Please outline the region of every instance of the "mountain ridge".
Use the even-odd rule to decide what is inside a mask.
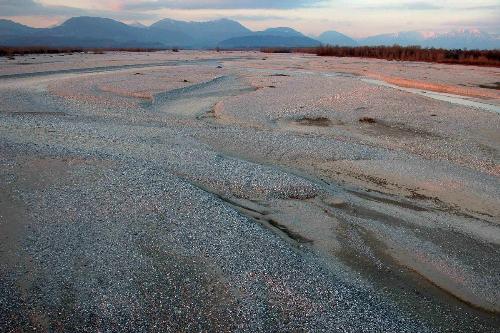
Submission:
[[[397,44],[402,46],[419,45],[423,47],[430,47],[452,49],[495,49],[500,48],[500,40],[499,36],[487,33],[478,29],[461,29],[445,32],[423,31],[407,31],[371,36],[357,40],[360,45],[374,46],[377,45],[392,45]]]
[[[236,21],[228,19],[198,22],[194,21],[182,21],[168,18],[160,20],[148,26],[138,23],[126,24],[116,20],[98,17],[81,16],[71,18],[57,26],[49,28],[34,28],[10,20],[0,19],[0,45],[9,46],[26,46],[35,45],[58,46],[111,47],[140,47],[163,48],[169,47],[198,48],[232,47],[237,48],[282,47],[306,47],[324,44],[344,46],[359,46],[392,45],[397,44],[402,46],[417,45],[428,47],[455,49],[500,49],[500,36],[475,29],[462,29],[446,32],[420,31],[410,31],[375,35],[363,38],[355,39],[336,31],[326,31],[315,38],[311,38],[292,28],[286,27],[276,27],[258,31],[252,31]]]
[[[326,31],[321,34],[318,36],[318,40],[325,44],[333,45],[346,46],[356,46],[358,45],[357,41],[350,37],[344,34],[340,33],[336,31],[330,30],[331,31]]]

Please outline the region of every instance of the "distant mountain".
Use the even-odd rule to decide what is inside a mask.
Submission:
[[[94,17],[76,17],[68,20],[56,27],[46,30],[45,33],[48,36],[63,37],[71,37],[83,39],[87,38],[94,39],[107,39],[119,42],[127,42],[140,41],[143,37],[143,31],[139,29],[111,19]]]
[[[30,28],[10,21],[0,21],[0,45],[13,46],[38,46],[61,47],[104,47],[136,47],[155,48],[166,47],[156,37],[144,32],[144,29],[133,27],[111,19],[92,17],[76,17],[68,20],[56,27],[41,29]]]
[[[476,49],[500,49],[500,36],[487,33],[477,29],[464,29],[462,30],[454,31],[442,34],[436,34],[433,36],[426,39],[423,46],[435,47],[439,46],[439,47],[451,49],[461,48]]]
[[[345,46],[356,46],[358,43],[353,39],[343,34],[336,31],[327,31],[323,33],[318,37],[318,40],[324,44],[332,45]]]
[[[49,36],[81,39],[90,40],[100,40],[99,45],[108,45],[111,47],[168,47],[176,46],[181,47],[189,47],[193,42],[191,37],[181,31],[175,31],[159,27],[155,28],[147,27],[136,27],[117,21],[111,19],[91,17],[76,17],[68,20],[61,25],[51,29],[47,32]]]
[[[232,38],[220,42],[218,46],[225,49],[252,49],[266,47],[313,47],[318,46],[322,43],[311,38],[307,37],[301,33],[291,28],[285,27],[278,27],[276,28],[270,28],[263,31],[252,32],[244,36]]]
[[[272,35],[261,35],[257,34],[255,35],[232,38],[221,42],[218,47],[225,49],[251,49],[267,47],[315,47],[320,45],[320,42],[308,37],[293,36],[287,37]]]
[[[43,45],[54,47],[65,47],[69,46],[82,47],[150,47],[154,48],[171,47],[198,48],[208,48],[215,47],[220,41],[238,36],[246,35],[253,32],[237,22],[225,19],[221,20],[204,22],[186,22],[167,19],[158,22],[149,27],[135,25],[128,25],[112,19],[93,17],[73,17],[56,27],[43,29],[35,29],[7,20],[0,20],[0,45],[16,46]]]
[[[429,47],[453,49],[491,49],[500,48],[500,37],[496,35],[491,34],[475,29],[464,29],[445,33],[429,32],[420,32],[414,31],[389,34],[385,34],[373,36],[358,40],[358,44],[371,46],[376,45],[392,45],[396,44],[404,46],[413,45],[419,45],[423,47]]]
[[[356,40],[335,31],[328,31],[321,34],[317,41],[291,28],[285,27],[270,28],[262,31],[253,32],[236,21],[225,19],[203,22],[189,22],[167,19],[159,21],[148,27],[138,23],[128,25],[112,19],[95,17],[73,17],[58,26],[47,28],[33,28],[8,20],[0,20],[0,45],[9,46],[87,47],[116,47],[168,48],[172,47],[191,48],[214,48],[218,46],[224,48],[298,47],[312,47],[324,44],[348,46],[365,45],[420,45],[424,47],[483,49],[500,49],[500,36],[491,34],[478,30],[465,29],[444,33],[410,31],[391,34],[378,35]]]
[[[0,37],[5,36],[14,36],[22,34],[30,34],[36,31],[37,29],[26,26],[9,20],[0,19]]]
[[[227,39],[247,35],[253,32],[235,21],[224,19],[214,21],[200,22],[188,22],[169,19],[164,19],[150,26],[148,30],[157,31],[167,31],[179,33],[189,36],[191,47],[206,48],[215,47],[220,42]]]
[[[402,46],[415,45],[420,45],[424,42],[425,38],[423,34],[419,32],[400,32],[398,33],[384,34],[372,36],[360,39],[358,39],[358,44],[361,45],[371,46],[384,45],[393,45],[397,44]]]
[[[132,23],[131,23],[128,25],[136,28],[148,28],[147,26],[139,22],[134,22]]]
[[[303,34],[291,28],[287,27],[278,27],[274,28],[269,28],[263,31],[259,31],[254,34],[265,35],[275,36],[286,37],[306,37]]]

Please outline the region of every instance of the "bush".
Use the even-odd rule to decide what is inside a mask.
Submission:
[[[500,50],[464,50],[458,49],[452,50],[429,48],[422,48],[419,46],[410,46],[404,47],[397,45],[392,46],[356,47],[347,47],[331,46],[327,45],[316,48],[309,48],[295,49],[294,52],[300,52],[314,54],[321,56],[350,57],[360,57],[402,61],[411,61],[432,62],[454,64],[474,65],[500,67]]]
[[[294,50],[291,48],[264,48],[260,50],[262,51],[260,52],[267,53],[292,53]]]

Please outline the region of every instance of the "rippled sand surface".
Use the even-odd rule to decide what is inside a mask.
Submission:
[[[495,332],[500,324],[500,114],[494,111],[500,104],[500,92],[491,88],[498,80],[500,69],[347,58],[323,58],[308,55],[186,51],[180,52],[45,55],[0,59],[0,323],[1,331],[86,331],[175,332],[183,331],[438,332]],[[451,102],[434,98],[435,93],[457,94]]]

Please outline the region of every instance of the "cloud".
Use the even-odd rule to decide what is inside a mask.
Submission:
[[[257,15],[231,15],[230,18],[234,20],[253,21],[267,21],[284,20],[288,20],[293,19],[293,18],[285,16],[269,15],[271,16]],[[227,16],[220,16],[220,18],[224,18]]]
[[[363,7],[362,9],[377,10],[415,10],[419,11],[426,10],[436,10],[443,9],[443,7],[434,4],[429,2],[419,1],[413,1],[411,2],[402,3],[394,4],[380,5],[367,7]]]
[[[104,10],[91,10],[67,6],[61,6],[45,5],[32,0],[0,0],[0,17],[45,16],[60,16],[64,17],[77,16],[93,16],[110,17],[127,20],[133,19],[138,20],[156,18],[156,15],[147,13]]]
[[[440,9],[444,8],[442,6],[438,6],[431,3],[425,2],[412,2],[407,4],[406,3],[406,8],[412,10],[433,10]]]
[[[0,10],[1,16],[19,16],[42,15],[78,15],[83,11],[80,9],[71,7],[63,6],[46,6],[32,0],[0,0]]]
[[[124,4],[123,9],[132,10],[147,10],[170,9],[288,9],[308,7],[318,5],[326,1],[323,0],[282,0],[278,1],[260,0],[159,0],[155,1],[145,1],[134,3]]]
[[[94,9],[78,8],[78,3],[74,1],[64,1],[65,6],[44,4],[42,2],[34,0],[0,0],[0,17],[33,17],[37,16],[56,17],[87,16],[94,16],[107,17],[124,20],[148,20],[159,19],[159,13],[162,9],[183,10],[197,9],[202,10],[236,10],[247,9],[251,10],[268,9],[283,9],[302,8],[321,5],[326,0],[286,0],[278,1],[256,0],[146,0],[120,0],[99,2],[102,9]],[[258,21],[262,21],[266,20],[277,19],[277,17],[269,17],[250,14],[244,17],[237,18]],[[225,16],[235,16],[231,14]],[[282,20],[286,17],[280,17]]]
[[[500,11],[500,5],[483,5],[481,6],[474,6],[464,7],[465,10],[489,10]]]

